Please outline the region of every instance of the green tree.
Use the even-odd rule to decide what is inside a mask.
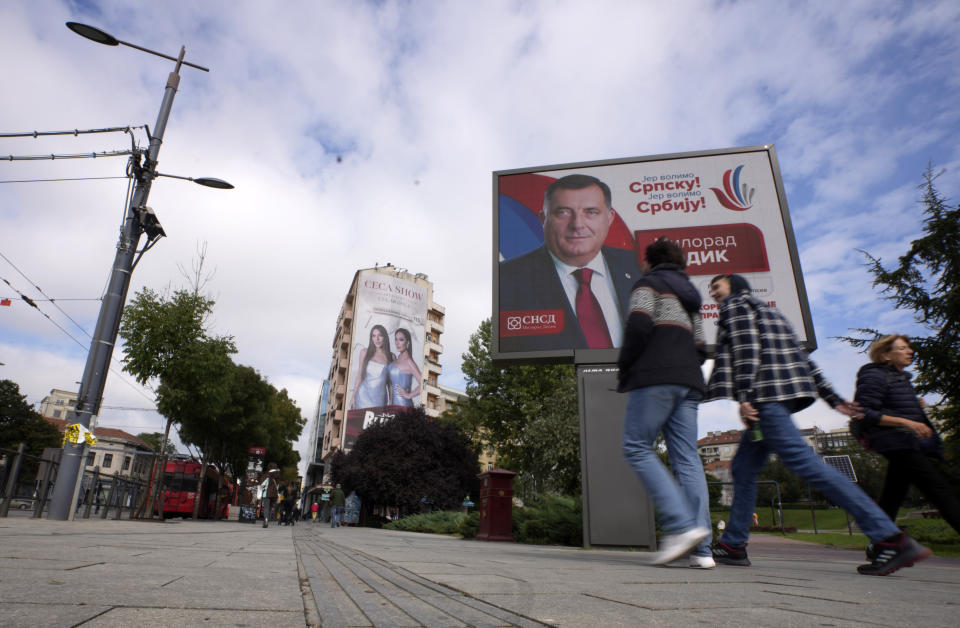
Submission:
[[[720,482],[720,478],[709,473],[705,472],[705,476],[708,483],[708,487],[709,503],[712,508],[720,505],[721,501],[723,488],[721,484],[709,484]]]
[[[210,449],[210,443],[196,440],[209,416],[217,414],[229,400],[229,383],[234,365],[230,357],[236,350],[233,339],[227,336],[215,337],[208,333],[205,323],[214,306],[213,300],[199,294],[199,284],[195,284],[193,291],[178,290],[165,297],[149,289],[141,290],[125,309],[119,333],[124,342],[124,370],[130,373],[141,383],[158,380],[157,393],[157,409],[167,420],[164,440],[168,442],[171,425],[178,425],[183,443],[198,445]]]
[[[16,450],[21,442],[25,444],[24,453],[39,458],[46,447],[60,448],[62,438],[57,428],[42,418],[28,403],[25,395],[21,395],[18,383],[3,378],[0,382],[0,448]],[[37,471],[37,464],[24,463],[24,478],[28,478]]]
[[[364,501],[365,507],[377,505],[398,507],[402,516],[418,512],[423,498],[429,500],[435,508],[446,509],[457,508],[475,486],[478,469],[477,459],[468,437],[453,425],[430,421],[421,407],[400,413],[392,419],[375,423],[364,430],[349,453],[345,455],[335,455],[331,470],[334,481],[342,484],[347,491],[356,490]]]
[[[771,457],[762,471],[758,474],[757,480],[774,481],[778,484],[782,502],[789,503],[794,503],[807,500],[808,496],[806,483],[790,470],[777,458]],[[770,501],[776,497],[776,489],[771,485],[762,485],[758,486],[758,502],[762,502],[762,505],[769,505]]]
[[[542,400],[538,411],[521,426],[516,446],[506,448],[508,460],[516,460],[518,467],[539,480],[535,485],[535,490],[549,490],[568,495],[580,492],[580,428],[579,424],[576,374],[572,367],[560,367],[553,372],[558,378],[554,393]]]
[[[216,304],[213,300],[199,294],[196,284],[194,291],[178,290],[166,297],[146,288],[141,290],[125,308],[118,335],[124,340],[124,369],[142,384],[157,380],[157,409],[167,420],[163,442],[169,442],[170,428],[175,424],[181,428],[226,402],[227,368],[233,364],[229,356],[237,351],[231,337],[210,337],[204,323]]]
[[[227,463],[238,473],[242,473],[246,466],[247,448],[251,446],[265,447],[267,460],[277,464],[285,481],[295,478],[299,455],[293,448],[293,443],[298,439],[305,421],[300,410],[290,398],[286,389],[277,390],[252,367],[240,365],[234,368],[229,395],[230,401],[221,414],[213,417],[208,428],[210,437],[224,452],[223,463]]]
[[[139,383],[145,384],[151,380],[162,379],[175,360],[182,357],[184,348],[195,342],[209,338],[204,323],[216,304],[212,299],[184,290],[178,290],[168,297],[163,296],[152,290],[145,288],[136,294],[133,300],[125,307],[119,333],[125,343],[123,360],[124,370],[133,375]],[[224,341],[232,343],[232,339],[223,337]]]
[[[924,211],[923,235],[912,242],[906,253],[899,258],[896,266],[888,269],[881,259],[863,251],[876,288],[898,308],[913,311],[916,322],[930,335],[912,337],[917,375],[914,384],[920,394],[938,394],[942,399],[933,412],[942,430],[950,457],[955,460],[960,459],[960,205],[951,208],[935,187],[938,174],[928,165],[921,186]],[[855,329],[864,336],[841,338],[855,346],[864,346],[880,336],[893,330]]]
[[[571,365],[504,366],[494,364],[491,358],[491,324],[487,318],[470,338],[467,352],[463,354],[462,369],[467,381],[467,398],[443,419],[455,424],[474,441],[475,447],[486,442],[496,450],[499,465],[522,474],[532,481],[535,491],[574,492],[579,485],[580,472],[579,451],[579,427],[575,371]]]
[[[147,433],[145,432],[136,434],[137,438],[138,438],[146,443],[157,453],[161,453],[162,444],[164,441],[164,434],[161,432],[155,432]],[[166,442],[166,449],[163,453],[169,456],[175,454],[177,451],[173,443],[168,440]]]

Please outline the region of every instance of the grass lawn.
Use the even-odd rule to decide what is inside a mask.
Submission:
[[[814,528],[810,510],[794,509],[784,510],[784,525],[795,527],[800,532],[786,533],[785,537],[797,540],[848,549],[863,550],[869,541],[859,530],[851,518],[853,534],[849,534],[845,512],[837,508],[815,511],[818,534],[813,532]],[[931,549],[936,556],[951,557],[960,557],[960,537],[941,519],[927,519],[907,517],[911,511],[904,509],[897,521],[898,525],[904,526],[919,541]],[[757,511],[760,526],[779,526],[779,521],[769,507]],[[712,512],[711,517],[715,527],[718,520],[729,518],[729,512]],[[780,534],[777,532],[753,532],[768,534]]]
[[[817,531],[834,531],[847,530],[847,521],[844,510],[839,509],[815,510]],[[810,510],[797,510],[789,509],[783,511],[784,523],[786,527],[794,527],[800,530],[814,530],[814,525]],[[779,527],[780,523],[777,512],[768,508],[757,509],[758,521],[760,526],[774,526]],[[714,525],[721,519],[725,520],[729,518],[729,512],[712,512],[711,517]]]
[[[810,533],[786,533],[786,538],[828,546],[857,550],[864,550],[869,541],[864,535],[857,533],[851,536],[846,533],[829,532],[816,534]],[[935,543],[925,542],[924,544],[932,550],[936,556],[947,557],[960,557],[960,545],[955,544]],[[776,534],[774,533],[753,533],[757,534]]]

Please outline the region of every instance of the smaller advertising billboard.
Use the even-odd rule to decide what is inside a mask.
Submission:
[[[350,450],[363,430],[375,421],[393,418],[398,411],[420,405],[428,293],[426,288],[403,278],[366,269],[358,274],[352,337],[353,341],[347,387],[348,395],[343,449]]]
[[[642,275],[643,251],[655,240],[664,236],[678,243],[687,255],[687,273],[702,295],[706,338],[711,346],[716,336],[717,307],[709,297],[709,280],[717,274],[738,273],[749,279],[755,295],[773,304],[791,320],[801,340],[811,349],[816,347],[798,257],[774,147],[770,145],[551,166],[494,172],[493,359],[500,362],[562,361],[581,363],[615,363],[633,286]]]

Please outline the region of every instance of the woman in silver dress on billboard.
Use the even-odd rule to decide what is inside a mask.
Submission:
[[[408,407],[413,407],[415,399],[419,398],[421,390],[421,384],[422,380],[421,371],[412,357],[412,341],[410,332],[404,328],[398,328],[395,333],[395,344],[397,352],[396,358],[388,365],[387,370],[389,374],[392,400],[393,405]]]
[[[356,377],[358,381],[355,388],[351,405],[351,409],[369,408],[386,406],[390,403],[388,391],[388,367],[393,360],[388,334],[384,326],[377,324],[371,329],[368,347],[362,350],[359,356],[359,363]]]

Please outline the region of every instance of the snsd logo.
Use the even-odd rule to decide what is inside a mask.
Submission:
[[[728,209],[735,211],[746,211],[752,207],[752,202],[756,189],[755,187],[750,187],[745,183],[740,183],[740,175],[744,166],[740,165],[734,170],[727,170],[723,176],[723,189],[712,187],[709,189],[713,191],[721,205]]]
[[[563,310],[556,309],[548,310],[526,310],[504,311],[500,313],[500,335],[504,337],[551,334],[562,332],[564,326],[564,317]]]

